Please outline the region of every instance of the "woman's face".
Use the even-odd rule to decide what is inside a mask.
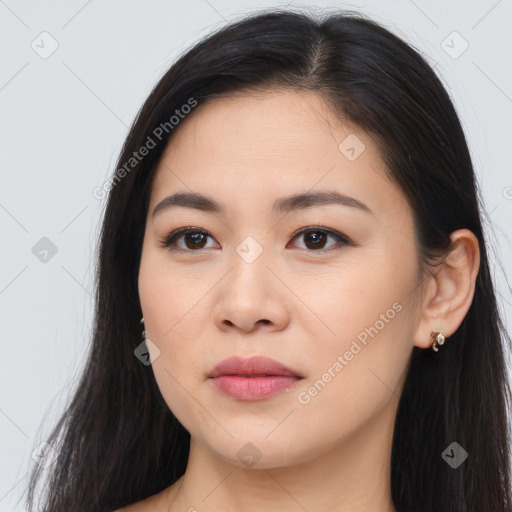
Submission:
[[[251,455],[261,469],[304,462],[364,436],[375,436],[373,425],[385,425],[389,436],[418,321],[421,289],[411,210],[399,190],[386,179],[383,162],[369,134],[338,122],[319,96],[312,93],[271,91],[218,98],[197,107],[180,125],[161,160],[153,182],[139,275],[139,292],[154,374],[166,403],[191,436],[213,454],[242,467]],[[289,368],[291,375],[273,366],[227,366],[216,379],[209,375],[219,362],[231,357],[265,356]],[[194,206],[192,201],[156,206],[173,194],[198,194],[219,205],[218,209]],[[179,234],[164,246],[167,235],[190,226],[196,231]],[[312,200],[288,199],[300,194],[313,194]]]

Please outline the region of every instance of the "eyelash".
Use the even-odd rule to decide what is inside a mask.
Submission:
[[[316,233],[321,232],[333,237],[337,242],[330,247],[331,248],[314,250],[305,248],[306,251],[314,253],[325,253],[333,250],[342,248],[343,246],[352,245],[352,242],[345,236],[335,231],[319,226],[311,226],[302,229],[292,235],[292,240],[310,232]],[[182,252],[197,253],[202,251],[204,249],[186,249],[176,248],[176,240],[188,233],[194,233],[203,234],[211,237],[211,235],[204,229],[192,227],[186,227],[174,231],[167,235],[159,242],[161,247],[167,248],[173,252]]]

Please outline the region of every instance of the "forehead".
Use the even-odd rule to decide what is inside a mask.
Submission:
[[[244,202],[268,200],[269,194],[277,196],[317,189],[335,189],[342,193],[357,195],[366,203],[400,203],[400,192],[387,180],[385,168],[377,147],[369,135],[357,128],[341,121],[317,93],[277,90],[236,94],[212,99],[198,106],[180,124],[170,140],[158,167],[152,186],[152,205],[174,191],[192,191],[209,195],[222,194],[223,198]]]
[[[323,147],[330,145],[336,147],[336,141],[330,125],[340,126],[340,122],[329,109],[321,97],[315,93],[286,90],[270,90],[264,91],[239,93],[210,99],[205,103],[196,108],[170,140],[169,149],[179,152],[193,150],[195,145],[219,158],[226,157],[234,161],[250,157],[252,162],[267,158],[286,157],[293,159],[299,153],[309,151],[314,159],[316,153],[312,151],[321,140]]]

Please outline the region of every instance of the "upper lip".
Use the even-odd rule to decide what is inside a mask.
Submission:
[[[292,370],[283,364],[279,362],[269,358],[261,356],[254,356],[249,358],[245,358],[238,356],[232,356],[218,363],[208,375],[211,378],[227,375],[246,376],[262,375],[292,376],[302,378],[296,371]]]

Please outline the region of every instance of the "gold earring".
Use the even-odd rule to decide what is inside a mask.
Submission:
[[[438,346],[442,346],[444,343],[446,338],[444,334],[441,332],[434,332],[434,330],[431,334],[431,338],[433,339],[432,348],[433,351],[438,352]]]

